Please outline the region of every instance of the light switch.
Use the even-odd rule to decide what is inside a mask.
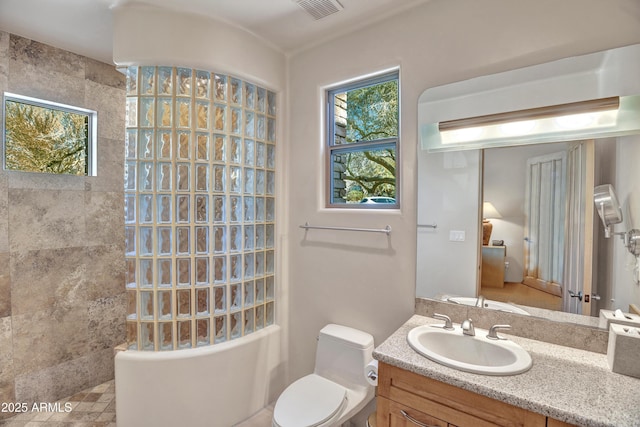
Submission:
[[[455,230],[450,230],[449,235],[449,239],[450,241],[461,242],[465,241],[465,231]]]

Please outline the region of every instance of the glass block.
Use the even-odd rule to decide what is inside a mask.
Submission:
[[[125,288],[136,288],[137,284],[136,273],[137,269],[136,268],[136,258],[125,258]]]
[[[240,222],[242,219],[242,202],[241,197],[235,196],[231,196],[230,199],[231,206],[230,207],[230,222]]]
[[[157,191],[171,191],[172,177],[172,167],[171,163],[157,163]]]
[[[266,137],[266,119],[264,115],[259,114],[257,115],[256,116],[256,128],[255,132],[256,134],[256,138],[260,140],[264,140]]]
[[[192,90],[193,86],[192,81],[192,70],[187,68],[176,68],[176,96],[192,96]]]
[[[124,184],[125,190],[130,190],[128,191],[136,190],[136,169],[137,169],[135,161],[129,161],[125,163]]]
[[[274,298],[275,290],[274,276],[270,276],[266,278],[265,282],[265,286],[266,300],[271,302]]]
[[[140,335],[141,346],[142,350],[151,351],[155,350],[154,345],[154,323],[145,322],[141,324],[141,337]]]
[[[276,124],[275,119],[269,118],[267,120],[267,141],[271,142],[275,142],[276,140]]]
[[[250,279],[254,277],[255,259],[255,257],[253,253],[245,253],[243,259],[244,257],[244,265],[243,272],[244,270],[243,278],[246,279]]]
[[[245,165],[249,165],[250,166],[254,165],[255,161],[254,141],[250,139],[245,139],[244,144],[245,152],[244,161]]]
[[[181,128],[191,128],[191,104],[190,100],[176,100],[176,115],[175,126]]]
[[[158,159],[171,159],[172,155],[171,145],[171,131],[157,131],[157,146],[156,155]]]
[[[229,257],[230,261],[230,281],[232,282],[236,281],[240,281],[242,276],[242,268],[241,255],[233,255]]]
[[[157,255],[172,255],[172,231],[171,227],[157,227]]]
[[[214,202],[213,219],[214,223],[225,222],[226,218],[226,209],[225,196],[214,196],[213,201]]]
[[[247,194],[253,194],[255,189],[254,187],[254,183],[255,171],[253,168],[244,168],[244,193]]]
[[[229,178],[230,190],[231,193],[241,193],[242,173],[242,168],[238,167],[233,167],[233,165],[230,169],[230,174]]]
[[[153,95],[155,90],[155,82],[156,78],[155,73],[156,69],[152,66],[145,66],[141,67],[140,74],[140,94],[147,95]]]
[[[230,325],[231,329],[230,334],[230,338],[233,339],[241,337],[242,329],[242,313],[240,312],[230,314]]]
[[[196,254],[207,254],[209,245],[209,234],[208,236],[209,231],[208,227],[195,227],[196,239]]]
[[[176,221],[179,223],[188,223],[190,220],[190,195],[176,195],[176,204],[177,208],[176,213]]]
[[[196,306],[197,308],[196,315],[209,315],[209,288],[202,288],[200,289],[196,289]]]
[[[265,326],[269,326],[274,324],[275,322],[275,315],[274,302],[270,302],[266,304],[265,322]]]
[[[226,107],[223,105],[215,104],[214,106],[213,121],[214,119],[213,128],[217,131],[225,131],[226,129],[225,125],[226,121]]]
[[[215,326],[215,334],[214,343],[218,343],[225,342],[227,339],[226,316],[219,316],[214,318]]]
[[[190,227],[176,227],[177,238],[176,239],[176,251],[178,255],[186,255],[190,254]]]
[[[265,167],[266,161],[266,151],[265,144],[261,142],[256,142],[255,145],[255,163],[256,167],[263,168]]]
[[[264,298],[265,294],[264,289],[264,279],[260,278],[255,281],[255,303],[258,304],[264,302]]]
[[[242,237],[241,226],[230,226],[230,249],[229,247],[230,252],[240,252],[242,249]]]
[[[230,133],[240,135],[242,128],[242,110],[239,108],[231,108],[230,127]]]
[[[248,225],[247,224],[244,228],[244,251],[250,251],[254,249],[254,234],[255,236],[254,226]]]
[[[153,191],[153,163],[149,162],[140,162],[139,169],[139,179],[138,183],[139,187],[138,190],[143,191]]]
[[[139,236],[140,244],[139,253],[143,256],[149,256],[153,255],[153,229],[150,227],[139,227]]]
[[[139,134],[138,145],[139,159],[153,159],[153,136],[154,134],[152,130],[140,130]]]
[[[209,175],[209,164],[195,164],[196,174],[196,191],[208,191]]]
[[[230,158],[229,160],[231,163],[240,164],[242,163],[242,142],[241,138],[236,137],[232,137],[230,145]]]
[[[177,174],[176,178],[177,184],[176,186],[178,191],[190,191],[190,164],[180,163],[177,166]]]
[[[124,199],[125,223],[131,224],[136,222],[136,199],[134,195],[125,194]]]
[[[258,305],[255,309],[255,330],[257,331],[264,328],[264,305]]]
[[[144,194],[139,196],[140,202],[140,216],[139,221],[144,224],[153,222],[153,202],[152,204],[153,197],[152,195]]]
[[[251,138],[255,137],[255,124],[254,113],[252,112],[245,111],[245,118],[244,135]]]
[[[127,68],[126,77],[126,95],[133,95],[137,94],[137,90],[138,86],[137,82],[138,78],[138,66],[131,66]]]
[[[172,71],[173,71],[172,67],[158,67],[158,95],[172,95],[173,79]]]
[[[251,308],[249,309],[245,309],[244,312],[244,335],[249,334],[253,332],[255,328],[254,322],[255,314],[254,310],[255,309]]]
[[[207,285],[209,284],[209,258],[197,257],[195,261],[196,286]]]
[[[157,195],[157,205],[158,223],[170,223],[172,220],[172,205],[171,203],[172,199],[172,195]]]
[[[268,274],[273,274],[275,267],[275,254],[273,250],[267,250],[265,253],[265,272]]]
[[[137,294],[135,290],[129,290],[126,292],[127,298],[127,320],[135,320],[137,317]]]
[[[275,217],[275,202],[273,198],[267,198],[266,197],[265,202],[266,210],[265,208],[266,213],[265,217],[266,221],[274,221]]]
[[[225,174],[226,176],[225,166],[219,165],[214,165],[213,168],[214,180],[213,187],[213,191],[218,192],[225,192],[226,180]]]
[[[209,319],[196,319],[197,339],[197,345],[200,346],[207,345],[210,343],[209,332]]]
[[[266,176],[266,194],[269,195],[274,195],[275,193],[275,172],[273,171],[267,171]]]
[[[255,238],[255,249],[264,249],[265,245],[265,226],[263,225],[258,224],[254,226],[256,231]]]
[[[158,324],[159,330],[159,350],[164,351],[173,350],[172,326],[172,322],[164,322]]]
[[[191,259],[189,258],[176,259],[177,279],[177,286],[191,286]]]
[[[230,102],[237,104],[242,104],[243,97],[242,92],[242,83],[239,79],[231,78],[230,81]]]
[[[173,122],[172,115],[172,98],[158,98],[157,105],[158,114],[157,115],[157,126],[161,128],[170,128]]]
[[[197,133],[196,136],[196,151],[195,156],[196,160],[209,160],[209,135],[205,133]]]
[[[157,296],[158,294],[158,299],[157,303],[159,312],[158,313],[158,320],[170,320],[172,317],[172,300],[171,296],[172,292],[170,291],[158,291]]]
[[[191,316],[191,290],[188,289],[176,290],[177,302],[177,317],[182,318]]]
[[[254,282],[252,281],[246,281],[248,282],[244,282],[244,307],[249,307],[253,306],[254,302]]]
[[[277,109],[276,106],[276,95],[274,92],[268,91],[267,98],[267,113],[272,116],[276,116]]]
[[[227,97],[227,77],[222,75],[214,74],[214,84],[215,100],[226,101]]]
[[[137,135],[137,130],[127,130],[125,134],[125,159],[136,159]]]
[[[163,288],[172,287],[172,261],[169,259],[159,259],[157,262],[158,287]]]
[[[209,200],[209,195],[195,195],[195,223],[207,223],[209,220],[209,208],[208,204]]]
[[[265,202],[264,198],[260,197],[256,197],[255,200],[255,221],[258,222],[263,222],[265,219]]]
[[[245,82],[244,90],[245,92],[245,108],[250,109],[255,109],[256,93],[256,89],[254,85]]]
[[[125,111],[126,109],[126,127],[131,128],[137,128],[137,111],[138,101],[136,97],[127,97],[126,102]]]
[[[139,261],[140,267],[139,269],[140,273],[140,284],[141,288],[153,288],[153,261],[150,259],[142,259]]]
[[[218,314],[226,312],[226,287],[222,286],[218,286],[213,288],[214,296],[214,314]]]
[[[264,254],[261,252],[256,252],[255,255],[255,270],[254,275],[255,277],[259,277],[263,276],[265,271],[265,267]]]
[[[270,169],[275,169],[275,146],[271,144],[267,144],[267,160],[266,167]]]
[[[191,348],[191,321],[183,321],[178,323],[178,347],[182,349]]]
[[[140,291],[140,301],[141,319],[146,320],[153,320],[154,316],[153,301],[153,291]]]
[[[219,162],[223,162],[226,160],[225,153],[225,136],[216,134],[213,138],[214,138],[214,145],[213,160]]]
[[[226,253],[226,226],[215,226],[214,229],[214,253]]]
[[[177,155],[178,159],[182,160],[186,160],[190,159],[191,139],[191,132],[187,131],[177,131],[178,147],[178,151]]]
[[[126,321],[127,343],[127,348],[131,350],[138,350],[138,323],[134,321]]]
[[[214,284],[226,283],[226,256],[217,256],[213,258],[214,268]]]
[[[253,222],[254,220],[254,198],[252,197],[244,197],[244,221],[247,222]]]
[[[204,101],[197,101],[195,106],[196,110],[196,125],[197,129],[202,130],[209,130],[209,106],[208,102]]]
[[[199,98],[210,99],[210,80],[211,80],[209,72],[205,71],[198,70],[196,73],[196,89],[195,96]]]
[[[255,171],[255,193],[260,195],[264,194],[265,190],[265,171],[259,169]]]
[[[266,91],[264,88],[258,87],[257,90],[256,110],[260,112],[265,112],[266,100]]]
[[[149,97],[141,97],[140,100],[140,127],[154,127],[155,123],[155,98]]]

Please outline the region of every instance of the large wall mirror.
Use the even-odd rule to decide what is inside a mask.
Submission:
[[[469,118],[480,117],[482,122],[515,111],[536,111],[557,104],[576,105],[594,99],[634,99],[640,92],[639,83],[619,72],[622,68],[636,73],[640,67],[640,45],[618,49],[471,80],[425,91],[419,101],[421,145],[418,155],[418,239],[416,296],[459,303],[492,305],[497,309],[553,317],[555,312],[598,317],[600,310],[622,310],[629,313],[640,306],[640,276],[637,257],[630,253],[621,238],[626,230],[640,227],[640,176],[637,160],[640,156],[640,128],[636,123],[625,128],[539,135],[488,140],[474,145],[471,136],[457,147],[440,139],[436,145],[424,140],[443,130],[437,123],[466,122]],[[594,186],[610,184],[616,189],[624,220],[613,228],[615,234],[607,238],[594,203]],[[616,82],[607,81],[607,67],[617,69]]]

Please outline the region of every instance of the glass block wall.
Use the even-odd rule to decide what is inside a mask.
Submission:
[[[143,350],[173,350],[219,343],[246,335],[274,323],[276,93],[231,76],[187,68],[142,66],[127,69],[127,112],[125,184],[126,282],[128,297],[127,331],[129,348]]]

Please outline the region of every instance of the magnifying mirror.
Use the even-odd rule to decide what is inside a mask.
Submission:
[[[623,219],[622,210],[619,203],[614,189],[611,184],[605,184],[594,187],[594,202],[605,229],[605,237],[608,238],[611,236],[611,225],[620,223]]]

